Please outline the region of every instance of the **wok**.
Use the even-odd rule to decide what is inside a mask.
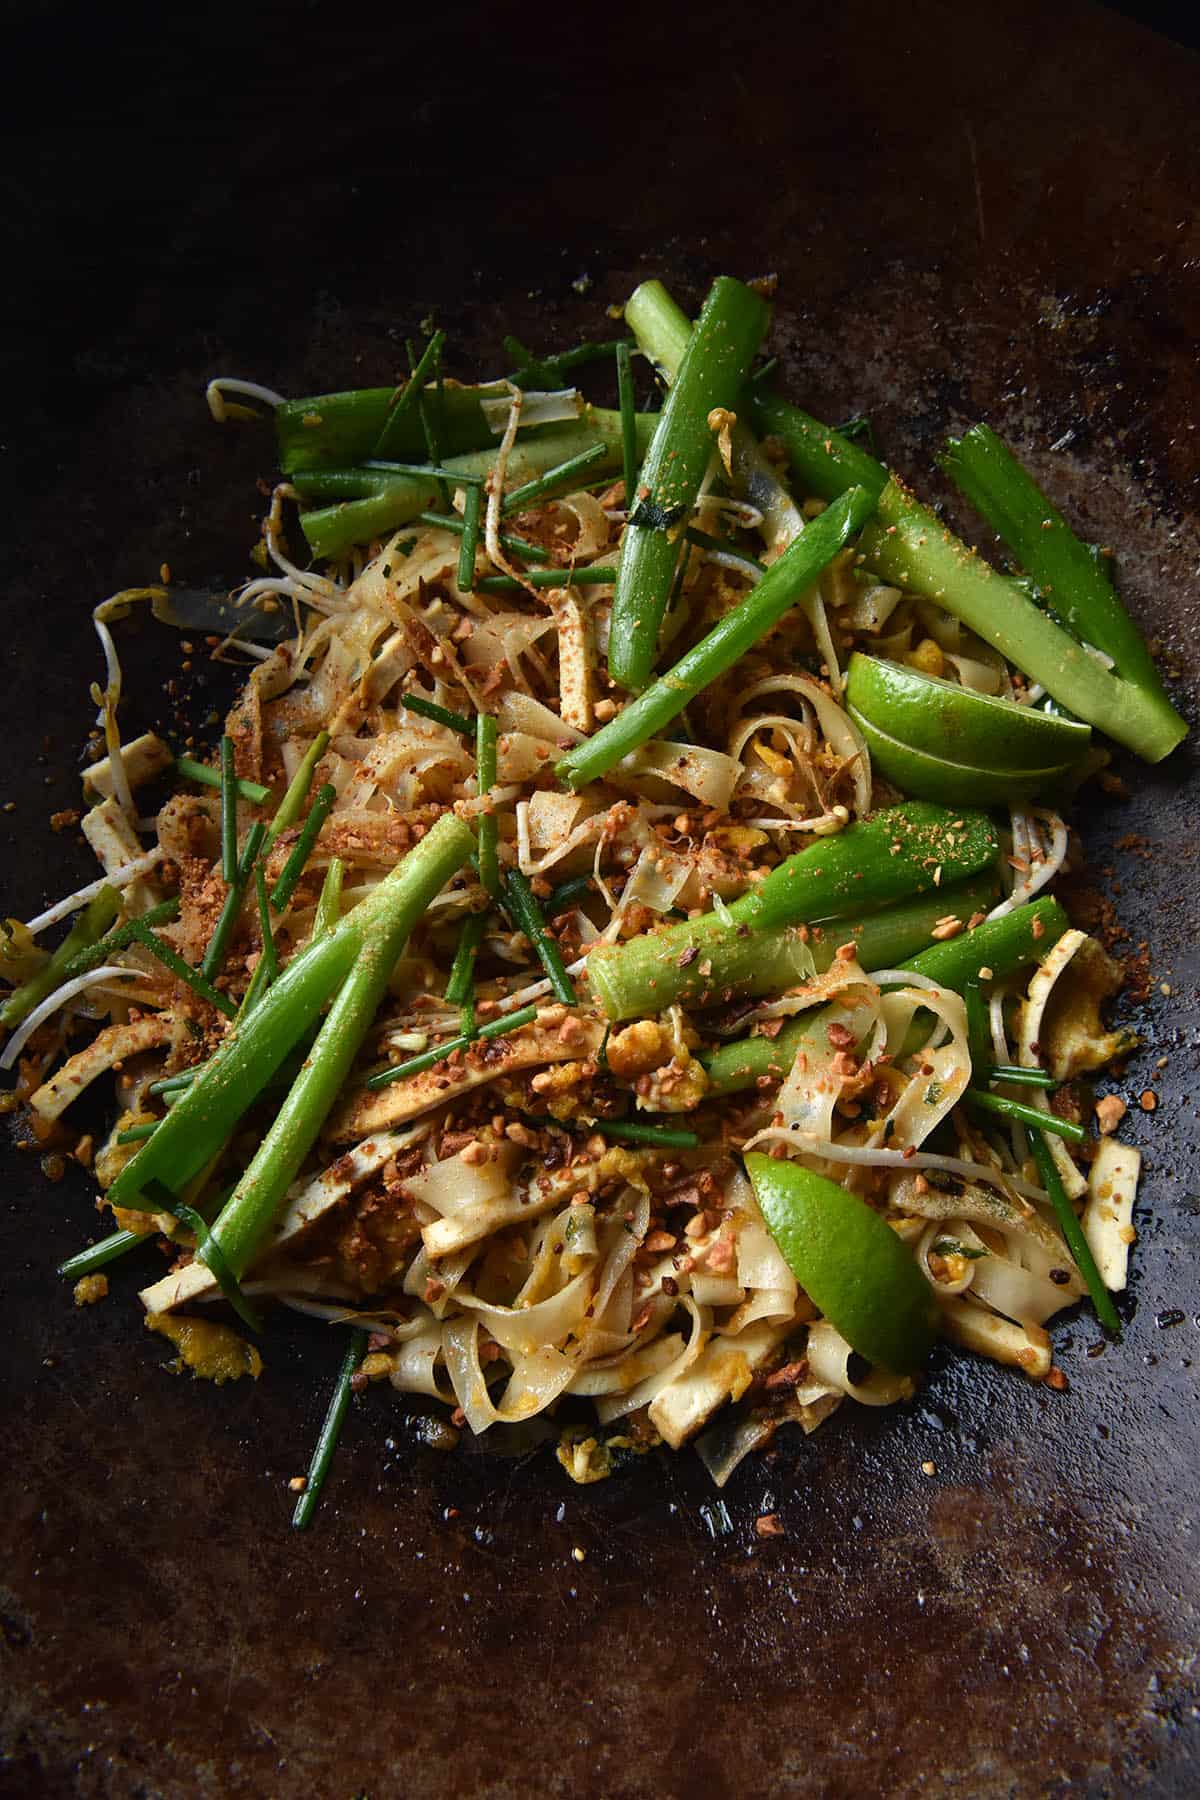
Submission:
[[[1121,583],[1185,692],[1196,676],[1197,59],[1117,14],[1081,3],[859,4],[561,12],[553,22],[511,3],[377,25],[343,7],[250,13],[34,8],[10,42],[6,379],[9,511],[5,565],[5,908],[24,915],[86,871],[85,857],[44,816],[75,801],[87,684],[100,670],[84,608],[167,562],[191,586],[236,579],[254,535],[254,476],[271,474],[266,441],[208,424],[200,390],[216,370],[252,376],[297,393],[393,377],[406,335],[434,308],[467,370],[498,366],[504,330],[547,348],[602,329],[604,306],[656,272],[693,304],[714,272],[780,273],[775,335],[791,392],[821,417],[868,411],[890,459],[934,493],[930,451],[944,428],[984,415],[1011,437],[1087,537],[1118,546]],[[693,1458],[654,1456],[630,1475],[581,1491],[543,1457],[446,1457],[423,1444],[416,1410],[373,1394],[354,1408],[315,1530],[292,1534],[286,1480],[305,1464],[333,1375],[329,1340],[297,1325],[271,1339],[263,1382],[220,1392],[171,1379],[138,1322],[128,1270],[105,1305],[78,1316],[52,1267],[93,1234],[85,1181],[45,1185],[29,1152],[6,1151],[0,1219],[5,1456],[0,1510],[2,1793],[25,1796],[639,1796],[1180,1795],[1195,1792],[1199,1167],[1195,1129],[1199,808],[1193,743],[1160,769],[1134,772],[1128,798],[1090,793],[1079,820],[1101,885],[1152,962],[1151,1046],[1130,1063],[1125,1090],[1158,1094],[1157,1116],[1131,1113],[1147,1162],[1125,1344],[1106,1347],[1082,1310],[1054,1333],[1070,1391],[1059,1395],[966,1357],[940,1357],[912,1409],[878,1414],[848,1407],[814,1437],[742,1466],[720,1505]],[[130,727],[204,718],[218,688],[210,671],[180,672],[174,639],[128,633]],[[786,1535],[759,1541],[754,1518],[774,1509]]]

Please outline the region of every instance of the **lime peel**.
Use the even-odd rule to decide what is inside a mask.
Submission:
[[[912,1256],[892,1230],[862,1199],[798,1164],[750,1152],[744,1161],[766,1224],[798,1282],[822,1313],[861,1356],[900,1375],[915,1373],[926,1361],[937,1335],[938,1303]]]

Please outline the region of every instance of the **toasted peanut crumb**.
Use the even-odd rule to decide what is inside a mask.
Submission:
[[[109,1290],[108,1277],[102,1273],[96,1273],[84,1277],[76,1283],[73,1292],[74,1303],[78,1307],[94,1304],[104,1298]]]
[[[1139,1097],[1139,1105],[1143,1111],[1148,1113],[1156,1111],[1158,1104],[1158,1097],[1154,1090],[1146,1088]]]
[[[934,1476],[937,1471],[936,1463],[928,1459],[921,1464],[922,1473],[928,1477]]]
[[[1095,1114],[1098,1127],[1102,1135],[1107,1135],[1116,1130],[1127,1111],[1127,1104],[1120,1096],[1109,1094],[1096,1101]]]
[[[1065,1392],[1068,1388],[1068,1380],[1062,1370],[1053,1366],[1048,1372],[1045,1378],[1045,1385],[1057,1392]]]
[[[291,1478],[288,1483],[289,1490],[295,1493],[302,1493],[307,1487],[307,1477],[304,1475],[298,1475]]]
[[[755,1528],[757,1537],[764,1539],[779,1537],[784,1535],[784,1527],[777,1513],[762,1514],[756,1519]]]

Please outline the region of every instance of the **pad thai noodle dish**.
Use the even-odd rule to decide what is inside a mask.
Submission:
[[[2,938],[4,1062],[26,1137],[93,1170],[105,1232],[62,1267],[79,1305],[103,1296],[120,1258],[172,1366],[220,1381],[261,1372],[282,1307],[332,1325],[329,1416],[309,1474],[293,1479],[300,1525],[311,1515],[350,1394],[377,1383],[414,1397],[439,1445],[494,1431],[550,1443],[572,1480],[594,1482],[657,1446],[695,1446],[717,1485],[786,1423],[810,1433],[846,1400],[872,1408],[910,1399],[938,1339],[1061,1389],[1048,1322],[1081,1303],[1118,1334],[1139,1168],[1110,1072],[1138,1041],[1105,1014],[1124,971],[1063,907],[1080,853],[1062,813],[1120,746],[1156,763],[1186,729],[1112,583],[1111,552],[1085,544],[987,423],[946,442],[939,460],[970,530],[995,534],[987,561],[880,461],[865,419],[830,428],[793,405],[764,349],[773,283],[719,278],[692,321],[657,280],[638,287],[600,341],[541,356],[506,338],[501,377],[473,385],[447,374],[444,334],[429,327],[396,385],[290,400],[248,381],[216,378],[207,393],[214,418],[260,428],[279,469],[251,579],[230,597],[162,584],[116,594],[93,612],[106,669],[80,821],[101,873]],[[120,621],[143,605],[184,632],[184,652],[241,665],[245,680],[215,739],[121,735]]]

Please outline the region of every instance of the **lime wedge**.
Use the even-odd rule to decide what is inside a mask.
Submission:
[[[973,768],[1039,776],[1076,762],[1089,746],[1092,731],[1088,725],[998,698],[979,694],[941,678],[924,675],[904,665],[856,652],[850,660],[846,689],[847,701],[856,714],[892,739],[934,758]]]
[[[1067,777],[1075,764],[1066,762],[1052,768],[1016,770],[993,766],[983,767],[947,760],[946,756],[930,754],[879,729],[866,715],[847,699],[847,711],[864,736],[876,770],[906,795],[952,806],[983,807],[1031,797],[1036,793],[1052,791],[1055,784]]]
[[[914,1259],[889,1226],[860,1198],[797,1164],[751,1152],[744,1161],[767,1227],[800,1285],[824,1315],[860,1356],[899,1375],[914,1373],[927,1359],[937,1334],[937,1301]]]

